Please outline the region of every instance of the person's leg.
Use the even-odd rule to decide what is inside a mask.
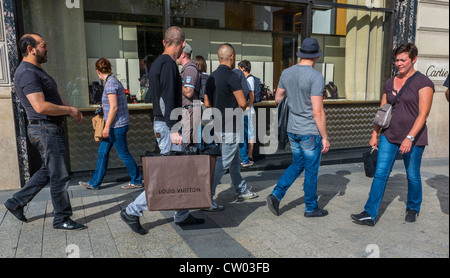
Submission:
[[[293,163],[289,167],[283,174],[279,180],[278,180],[277,184],[272,193],[277,199],[278,201],[282,200],[291,186],[304,170],[305,168],[303,155],[300,144],[300,139],[298,135],[288,133],[291,149],[293,157]]]
[[[110,138],[104,138],[100,144],[98,151],[98,156],[97,165],[93,175],[91,179],[88,183],[92,188],[98,188],[100,187],[105,176],[108,165],[109,157],[110,152],[113,145],[110,140]]]
[[[256,113],[254,108],[252,105],[251,112],[249,113],[248,132],[248,157],[250,161],[254,162],[253,156],[254,146],[256,142],[256,128],[255,130],[256,122]]]
[[[232,161],[233,161],[235,154],[235,152],[233,152],[233,147],[231,147],[231,143],[225,139],[225,135],[226,134],[222,135],[222,144],[220,145],[221,149],[221,156],[217,157],[214,175],[212,189],[211,193],[212,197],[213,198],[214,198],[216,191],[217,186],[220,182],[223,175],[226,173],[230,166]]]
[[[370,215],[373,221],[376,221],[376,217],[378,216],[379,207],[383,199],[388,179],[391,172],[396,159],[399,153],[399,146],[395,144],[391,144],[386,138],[385,136],[381,136],[380,141],[378,153],[377,164],[375,175],[372,184],[370,192],[369,197],[364,208],[366,212]]]
[[[318,175],[322,154],[321,155],[322,147],[322,138],[319,136],[302,136],[300,145],[301,147],[305,163],[305,179],[304,183],[305,203],[305,212],[315,212],[318,208],[318,204],[317,187]]]
[[[111,130],[111,140],[120,158],[124,163],[132,180],[129,182],[134,185],[142,185],[142,176],[138,167],[132,155],[130,154],[127,143],[127,138],[128,126]]]
[[[409,210],[414,210],[415,212],[420,213],[422,201],[422,180],[420,171],[423,153],[424,153],[425,147],[414,146],[409,153],[403,155],[404,164],[406,169],[407,176],[408,182],[408,191],[406,209]]]
[[[243,138],[243,142],[239,143],[239,151],[242,162],[242,163],[244,166],[249,162],[248,151],[248,129],[249,117],[246,115],[244,115],[242,119],[243,133],[241,134],[241,138]]]
[[[45,131],[45,129],[41,129],[41,125],[28,125],[28,135],[31,142],[39,151],[41,156],[42,164],[41,168],[34,174],[21,190],[14,194],[11,198],[6,201],[4,205],[11,211],[15,213],[16,217],[22,221],[27,222],[27,220],[23,214],[23,209],[44,187],[48,184],[50,180],[46,166],[45,159],[46,148],[44,143],[42,142]]]
[[[68,192],[68,187],[70,182],[69,169],[65,136],[62,128],[53,124],[46,124],[46,133],[43,137],[43,142],[46,148],[45,157],[43,162],[46,166],[50,180],[49,182],[51,195],[52,199],[54,220],[52,225],[56,227],[69,220],[72,215],[72,209]]]

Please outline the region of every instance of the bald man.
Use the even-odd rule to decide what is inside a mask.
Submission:
[[[243,112],[250,103],[246,100],[239,77],[233,70],[235,68],[236,56],[233,46],[229,44],[222,44],[218,50],[218,55],[220,64],[217,70],[212,73],[208,79],[206,86],[205,102],[205,106],[209,108],[213,107],[219,110],[222,116],[222,133],[219,135],[222,140],[221,148],[222,156],[218,157],[216,164],[214,179],[212,189],[212,207],[205,210],[213,212],[225,210],[223,206],[219,205],[214,201],[215,191],[223,175],[229,170],[236,193],[236,199],[239,200],[253,199],[259,196],[248,189],[246,181],[241,177],[240,168],[241,161],[239,149],[239,138],[236,132],[241,130],[238,126],[241,122]],[[234,111],[233,115],[228,114],[230,110]]]
[[[82,122],[83,116],[79,110],[65,102],[61,97],[54,79],[43,70],[41,65],[47,62],[47,54],[48,50],[46,41],[39,34],[26,34],[20,39],[19,48],[24,58],[16,71],[14,81],[17,94],[26,113],[29,124],[27,128],[30,141],[40,152],[42,162],[42,166],[31,178],[24,187],[3,205],[19,220],[23,222],[28,221],[24,214],[23,209],[46,185],[50,185],[53,208],[53,228],[63,230],[80,230],[86,228],[84,225],[71,220],[72,210],[67,190],[70,182],[66,140],[62,126],[66,116],[73,117],[78,124]]]

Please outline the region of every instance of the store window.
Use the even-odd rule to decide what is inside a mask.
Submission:
[[[259,77],[265,85],[268,101],[272,100],[282,71],[298,62],[296,54],[304,37],[311,36],[318,39],[325,54],[318,62],[315,68],[324,74],[325,82],[337,89],[337,95],[328,94],[328,98],[352,101],[371,101],[380,99],[382,85],[390,72],[392,9],[392,1],[366,1],[358,0],[310,1],[232,1],[190,0],[186,6],[174,5],[180,1],[173,1],[170,24],[182,27],[186,34],[187,42],[193,47],[193,56],[202,55],[207,61],[209,73],[218,67],[217,47],[226,41],[235,47],[238,61],[246,59],[252,62],[252,74]],[[106,57],[112,61],[114,72],[129,92],[130,107],[142,105],[146,92],[145,75],[151,62],[164,51],[162,46],[164,19],[162,1],[154,0],[79,0],[80,5],[68,6],[66,0],[21,0],[24,32],[38,32],[47,40],[49,48],[49,61],[44,67],[56,80],[64,98],[73,105],[82,108],[96,107],[102,85],[95,72],[94,64],[99,57]]]
[[[316,63],[316,69],[322,72],[326,83],[331,90],[327,90],[327,98],[354,101],[375,101],[380,100],[383,83],[388,76],[390,71],[384,66],[388,64],[390,58],[388,49],[390,44],[390,18],[385,12],[357,9],[323,7],[319,9],[314,9],[312,19],[312,36],[318,40],[324,53],[323,57]]]

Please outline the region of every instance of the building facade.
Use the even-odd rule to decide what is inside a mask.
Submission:
[[[145,74],[145,64],[162,53],[163,30],[170,25],[180,26],[185,32],[187,41],[193,48],[193,56],[204,56],[210,73],[218,67],[217,47],[226,41],[235,47],[238,61],[246,59],[252,62],[252,73],[264,82],[265,100],[257,105],[258,116],[269,114],[270,109],[275,107],[273,96],[282,71],[298,62],[295,55],[304,37],[318,38],[324,53],[315,68],[324,74],[325,83],[338,90],[324,92],[330,136],[334,149],[347,149],[367,147],[372,127],[371,121],[380,102],[384,82],[393,75],[392,50],[401,43],[413,42],[418,45],[420,54],[417,69],[431,78],[436,83],[436,93],[429,121],[430,142],[425,157],[448,157],[448,104],[445,99],[443,83],[449,71],[448,35],[449,1],[340,0],[318,1],[289,0],[279,1],[209,1],[198,0],[186,1],[184,6],[176,5],[180,1],[133,0],[0,0],[0,103],[2,118],[0,134],[0,152],[3,158],[0,162],[0,175],[4,182],[0,186],[0,190],[20,188],[39,165],[39,157],[27,141],[26,130],[27,121],[14,90],[13,74],[21,59],[16,47],[18,39],[26,32],[40,33],[47,41],[49,48],[49,61],[43,67],[57,81],[60,92],[64,99],[82,110],[85,117],[84,124],[78,125],[68,118],[65,128],[68,139],[70,163],[72,172],[95,170],[98,145],[94,142],[91,120],[98,104],[96,94],[102,85],[95,73],[94,63],[100,56],[112,60],[114,72],[130,93],[130,117],[129,148],[136,160],[147,151],[154,149],[156,144],[152,130],[152,105],[143,103],[146,90],[139,81]],[[114,151],[111,157],[110,168],[124,167]],[[264,130],[260,139],[261,146],[267,143],[269,135],[265,136]]]

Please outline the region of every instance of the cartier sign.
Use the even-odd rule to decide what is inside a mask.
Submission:
[[[438,82],[436,83],[444,82],[446,78],[449,74],[449,65],[448,60],[441,59],[427,58],[419,58],[416,64],[415,68],[423,74],[430,78],[432,80]]]
[[[446,68],[434,65],[430,65],[427,69],[426,73],[425,73],[427,77],[428,77],[431,79],[444,79],[448,76],[449,72],[450,71]]]

